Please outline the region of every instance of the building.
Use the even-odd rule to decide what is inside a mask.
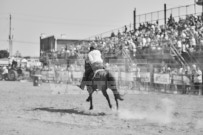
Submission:
[[[69,49],[73,48],[82,43],[83,42],[89,43],[91,41],[87,40],[78,40],[72,39],[58,38],[52,35],[53,36],[50,36],[42,38],[40,36],[40,55],[41,57],[41,53],[44,52],[60,51],[64,48]]]

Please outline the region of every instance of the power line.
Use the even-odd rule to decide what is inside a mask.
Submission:
[[[0,42],[8,42],[8,40],[1,40],[0,38]]]
[[[39,42],[26,41],[20,40],[12,40],[12,42],[17,43],[30,44],[34,44],[37,45],[35,44],[39,45]],[[0,39],[0,42],[8,42],[10,40]]]
[[[39,23],[52,24],[69,25],[76,25],[80,26],[85,25],[83,26],[100,27],[112,27],[116,25],[114,24],[110,25],[108,24],[104,24],[92,23],[92,20],[89,24],[89,21],[88,23],[84,23],[84,20],[81,24],[81,20],[78,24],[78,22],[72,22],[64,20],[63,19],[69,19],[67,18],[59,17],[43,16],[27,14],[19,14],[13,13],[15,16],[12,18],[16,21],[19,21],[35,23]],[[114,30],[110,30],[106,32],[104,32],[100,34],[97,35],[99,35],[104,34],[111,31],[115,31],[116,29],[112,29]],[[58,19],[62,19],[62,20],[58,20]],[[116,28],[118,29],[120,28]]]
[[[0,20],[8,20],[8,17],[1,17],[0,15]]]
[[[0,16],[8,16],[9,14],[10,13],[6,13],[0,12]]]
[[[18,16],[29,18],[33,18],[31,19],[36,18],[46,19],[47,21],[47,19],[50,20],[57,20],[64,21],[65,19],[65,21],[69,20],[73,20],[81,22],[82,21],[83,22],[86,20],[82,19],[83,20],[79,19],[69,18],[64,17],[60,17],[56,16],[58,17],[54,16],[46,16],[40,15],[28,14],[22,13],[24,14],[20,13],[11,13],[15,16],[16,16],[20,17]],[[99,22],[97,21],[99,20],[94,20],[88,19],[88,22],[87,23],[95,21]],[[114,23],[116,22],[111,22]]]
[[[20,13],[21,14],[17,13],[13,13],[13,15],[17,16],[21,16],[35,18],[41,18],[45,19],[43,18],[52,19],[60,19],[64,20],[65,19],[66,20],[71,18],[56,17],[50,16],[48,16],[36,15],[30,14],[26,14],[22,13],[24,14]]]
[[[50,23],[55,24],[59,23],[61,24],[80,25],[84,25],[89,26],[87,25],[92,26],[92,25],[99,26],[111,26],[111,27],[115,25],[113,24],[117,22],[112,22],[112,24],[96,23],[92,23],[95,21],[91,20],[85,21],[84,19],[82,20],[77,19],[73,19],[61,17],[45,16],[29,14],[15,13],[11,13],[14,19],[15,19],[23,21],[28,21],[38,23]],[[77,20],[75,21],[69,21],[71,20]],[[6,15],[8,16],[9,14],[7,13]],[[56,21],[53,21],[54,20]],[[97,21],[98,23],[98,20]],[[84,23],[85,22],[87,23]]]
[[[47,20],[42,20],[36,19],[26,18],[14,17],[13,19],[17,21],[29,22],[36,23],[40,23],[51,24],[55,24],[70,25],[77,25],[82,26],[82,25],[86,26],[90,26],[101,27],[101,26],[105,27],[109,26],[107,27],[115,26],[113,25],[109,25],[101,24],[91,23],[93,24],[89,23],[79,23],[64,21],[59,21],[61,20],[57,21],[57,20],[55,21],[51,20],[53,21]]]
[[[38,44],[39,46],[39,42],[33,42],[20,40],[13,40],[13,42],[26,44]]]

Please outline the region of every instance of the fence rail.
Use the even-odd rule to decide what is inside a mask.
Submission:
[[[110,71],[114,76],[116,78],[116,82],[120,90],[123,89],[130,91],[129,90],[150,91],[155,91],[173,93],[184,93],[182,94],[191,93],[202,94],[202,86],[200,82],[198,86],[197,87],[197,83],[194,83],[194,76],[192,75],[175,74],[167,73],[162,73],[142,72],[133,71],[129,72],[117,71]],[[42,80],[45,82],[66,83],[75,84],[79,84],[81,81],[83,74],[83,72],[79,71],[43,71],[41,72],[42,78]]]
[[[189,4],[191,5],[187,5],[176,7],[166,9],[166,18],[169,18],[171,14],[175,19],[176,21],[180,18],[184,18],[183,19],[188,15],[201,15],[202,13],[202,6],[200,6],[196,4]],[[159,25],[164,25],[164,18],[165,18],[164,14],[164,10],[158,10],[160,11],[155,11],[148,13],[144,14],[136,15],[136,26],[137,26],[141,23],[152,22],[150,23],[155,23],[157,20],[159,23]],[[98,38],[102,38],[109,37],[110,36],[112,32],[117,33],[118,31],[123,32],[125,30],[125,26],[122,27],[110,30],[106,32],[95,35],[88,38],[88,40],[95,40],[95,38],[100,37]],[[133,30],[134,26],[133,27],[133,23],[129,23],[131,24],[127,24],[126,26],[128,30]]]

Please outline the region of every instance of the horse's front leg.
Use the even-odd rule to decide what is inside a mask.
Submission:
[[[90,106],[89,110],[92,110],[93,108],[92,93],[90,93],[88,98],[90,102]]]
[[[90,94],[86,100],[88,103],[90,100]]]

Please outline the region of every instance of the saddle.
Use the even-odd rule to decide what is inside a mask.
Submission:
[[[101,71],[105,71],[103,63],[99,63],[95,62],[97,63],[93,63],[91,66],[94,74],[93,75],[92,79],[94,79],[97,74]]]
[[[94,71],[94,76],[93,74],[92,81],[100,71],[105,71],[105,69],[103,68],[101,69],[96,69],[98,70]]]

